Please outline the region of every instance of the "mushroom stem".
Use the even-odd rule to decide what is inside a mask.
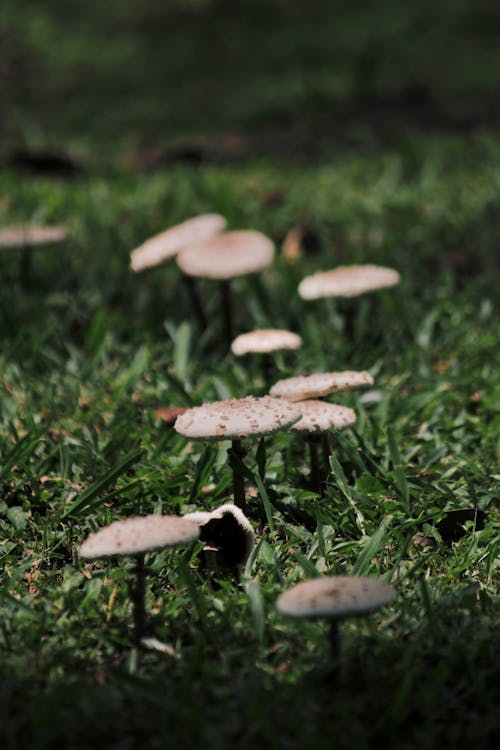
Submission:
[[[233,336],[232,331],[232,315],[230,289],[229,282],[226,280],[221,280],[220,285],[222,312],[225,339],[228,349],[230,348]]]
[[[135,586],[133,590],[133,618],[134,624],[133,641],[135,646],[139,646],[145,630],[146,617],[145,606],[145,586],[146,576],[145,557],[144,553],[140,553],[135,556],[136,565],[135,568],[136,579]]]
[[[333,450],[331,434],[330,432],[324,432],[322,435],[322,443],[323,457],[325,469],[325,483],[327,477],[330,472],[330,457]]]
[[[338,621],[335,619],[330,620],[329,632],[329,636],[330,652],[332,663],[333,669],[337,672],[339,668],[340,658],[340,634],[338,625]]]
[[[308,436],[308,441],[310,456],[310,484],[312,491],[322,495],[322,482],[320,476],[318,446],[321,440],[320,436],[312,434]]]
[[[25,244],[22,249],[20,257],[19,266],[19,278],[21,286],[25,287],[28,283],[31,275],[32,259],[32,248],[27,244]]]
[[[194,278],[185,274],[182,275],[184,284],[187,287],[195,315],[202,331],[205,331],[208,325],[207,319],[196,282]]]
[[[233,496],[235,505],[241,509],[245,514],[247,511],[247,507],[245,491],[244,477],[233,464],[232,466],[233,476]],[[236,439],[232,441],[231,447],[228,452],[230,457],[233,455],[241,459],[247,454],[240,439]]]

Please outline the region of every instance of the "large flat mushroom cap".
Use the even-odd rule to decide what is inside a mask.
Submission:
[[[242,230],[224,233],[190,245],[182,250],[177,257],[178,266],[189,276],[221,280],[226,280],[263,270],[271,264],[274,256],[274,246],[271,240],[263,234],[254,230]]]
[[[324,432],[330,429],[341,429],[355,423],[356,419],[356,414],[352,408],[319,400],[306,400],[295,403],[302,410],[302,418],[292,426],[292,430],[300,432],[315,433]]]
[[[164,516],[155,514],[141,517],[136,517],[117,521],[90,535],[80,548],[80,556],[84,558],[93,559],[126,555],[133,555],[159,548],[187,543],[196,540],[199,535],[199,530],[197,525],[179,516]]]
[[[287,330],[279,329],[261,329],[238,335],[231,344],[231,351],[237,356],[242,356],[248,353],[268,353],[280,350],[287,349],[295,350],[302,345],[302,340],[300,336]]]
[[[133,271],[139,271],[156,266],[173,257],[183,248],[190,244],[199,242],[213,235],[223,231],[227,223],[225,218],[217,214],[204,214],[189,219],[162,232],[150,238],[131,252],[131,267]]]
[[[261,436],[279,431],[285,430],[300,419],[301,411],[296,405],[281,399],[277,399],[267,396],[258,398],[250,396],[246,398],[208,403],[188,410],[176,419],[175,428],[178,433],[190,439],[221,440],[236,440],[254,436]]]
[[[20,248],[60,242],[64,241],[68,235],[68,231],[66,227],[62,226],[48,226],[44,227],[32,225],[21,225],[23,226],[7,227],[0,230],[0,249]]]
[[[384,606],[390,602],[395,595],[394,587],[382,579],[362,576],[333,576],[313,579],[300,583],[282,594],[277,601],[277,608],[280,613],[291,617],[308,619],[327,618],[333,619],[368,613]]]
[[[306,300],[312,300],[327,297],[353,297],[368,292],[392,286],[400,281],[400,274],[393,269],[380,266],[367,264],[363,265],[341,266],[333,270],[316,273],[303,279],[298,287],[299,295]]]
[[[300,401],[305,399],[316,398],[332,393],[366,387],[373,385],[373,377],[366,371],[340,371],[327,373],[314,373],[309,375],[297,376],[280,380],[275,383],[269,391],[270,395],[293,401]]]

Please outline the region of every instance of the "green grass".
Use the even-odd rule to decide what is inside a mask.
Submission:
[[[419,129],[407,92],[421,88],[444,109],[489,100],[497,81],[496,15],[485,2],[474,12],[464,3],[414,6],[388,2],[382,15],[350,3],[334,3],[334,24],[327,4],[315,3],[309,15],[293,2],[287,14],[279,3],[241,6],[240,16],[225,2],[152,3],[147,17],[134,0],[106,6],[57,1],[1,4],[7,44],[0,53],[9,116],[0,126],[2,155],[19,145],[79,148],[91,169],[75,180],[28,176],[5,168],[0,174],[0,226],[24,221],[68,224],[71,237],[65,245],[35,251],[30,281],[20,285],[16,253],[1,251],[0,303],[0,723],[5,750],[101,747],[299,747],[490,748],[498,734],[499,369],[498,318],[500,139],[486,123],[466,133],[433,121]],[[190,444],[155,418],[154,408],[265,393],[270,385],[253,359],[237,360],[222,345],[218,294],[209,282],[200,285],[211,325],[200,334],[175,263],[134,277],[129,269],[129,252],[148,236],[205,210],[223,213],[232,228],[255,227],[281,245],[289,229],[305,216],[311,240],[298,264],[278,257],[269,272],[235,283],[236,330],[287,326],[304,337],[301,351],[277,358],[275,378],[325,369],[370,369],[381,399],[363,404],[358,393],[337,398],[357,410],[357,425],[334,436],[327,491],[319,499],[308,488],[309,455],[302,438],[284,433],[247,446],[248,483],[261,488],[253,504],[258,544],[239,587],[227,577],[215,591],[206,584],[196,547],[150,554],[147,600],[151,629],[177,653],[137,652],[130,649],[132,561],[83,564],[76,553],[88,533],[116,519],[140,513],[180,513],[218,506],[232,495],[225,445]],[[288,622],[274,608],[282,588],[324,573],[381,575],[394,585],[398,596],[383,612],[342,624],[343,666],[339,681],[331,681],[325,624]],[[149,174],[128,171],[122,164],[142,144],[161,148],[173,138],[224,137],[228,129],[288,132],[291,121],[295,146],[227,163],[174,164]],[[403,278],[398,287],[351,302],[302,302],[295,289],[310,271],[350,262],[375,262],[396,267]],[[469,522],[461,539],[451,543],[438,532],[448,511],[471,506],[485,512],[484,529]],[[200,31],[221,20],[228,41],[219,56],[209,56]],[[362,114],[382,100],[397,102],[380,131]],[[261,47],[250,66],[239,52],[256,37]],[[426,548],[413,544],[418,531],[432,540]],[[63,46],[62,32],[71,16],[75,27]],[[178,73],[183,78],[183,96],[171,85]],[[126,84],[118,72],[133,59]],[[192,47],[207,64],[193,65]],[[112,90],[117,90],[118,104],[108,107]],[[150,42],[155,36],[164,42],[156,52]],[[13,88],[12,70],[25,88]],[[440,55],[443,37],[450,55]]]

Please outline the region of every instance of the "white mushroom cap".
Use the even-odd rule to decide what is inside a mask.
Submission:
[[[221,280],[225,280],[263,270],[271,264],[274,254],[274,246],[271,240],[263,234],[254,230],[239,230],[225,233],[191,244],[179,253],[177,261],[181,269],[187,274],[191,276]]]
[[[295,403],[302,410],[302,418],[290,428],[295,431],[313,433],[320,432],[324,432],[332,428],[337,429],[341,429],[355,423],[356,419],[356,415],[353,409],[340,405],[318,400],[308,400]]]
[[[334,619],[367,613],[378,609],[389,603],[395,595],[394,587],[382,579],[362,576],[333,576],[313,579],[300,583],[282,594],[277,601],[277,608],[280,613],[291,617],[310,619],[325,618]]]
[[[339,371],[341,372],[317,373],[278,380],[270,389],[270,395],[296,401],[324,396],[332,393],[366,387],[373,385],[373,377],[366,371]]]
[[[141,245],[131,252],[131,267],[133,271],[139,271],[153,267],[175,256],[181,249],[190,244],[202,241],[206,238],[223,231],[227,223],[225,218],[217,214],[203,214],[189,219],[150,238]]]
[[[202,528],[200,536],[209,542],[215,542],[217,546],[221,548],[222,553],[226,552],[238,558],[237,567],[243,567],[255,544],[255,534],[251,524],[240,508],[232,503],[226,503],[210,512],[202,511],[195,511],[183,517]],[[225,528],[224,523],[229,516],[233,522],[231,528]],[[207,527],[207,531],[203,532],[203,527]],[[234,544],[230,543],[234,540]]]
[[[191,408],[177,418],[175,428],[178,433],[190,439],[221,440],[235,440],[253,436],[260,436],[286,429],[299,420],[301,415],[300,409],[287,401],[266,396],[259,398],[251,397],[208,403],[198,407]]]
[[[67,238],[68,234],[66,227],[60,226],[43,227],[32,225],[25,225],[21,226],[9,227],[0,230],[0,249],[16,248],[62,242]]]
[[[298,287],[299,295],[306,300],[312,300],[325,297],[353,297],[368,292],[395,285],[401,280],[398,272],[389,268],[368,264],[364,265],[341,266],[333,270],[316,273],[303,279]]]
[[[199,528],[195,524],[184,518],[177,516],[148,515],[143,517],[135,517],[117,521],[90,535],[80,548],[80,557],[94,559],[98,558],[127,555],[133,555],[159,548],[187,543],[196,540],[199,535]]]
[[[302,340],[300,336],[290,331],[279,329],[260,329],[240,335],[234,339],[231,345],[232,352],[237,356],[242,356],[248,353],[268,353],[284,349],[290,349],[294,350],[298,348],[302,345]]]

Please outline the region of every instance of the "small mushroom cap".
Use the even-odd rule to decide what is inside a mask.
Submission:
[[[356,414],[352,408],[319,400],[306,400],[295,403],[302,410],[302,418],[290,428],[295,431],[311,433],[324,432],[330,429],[341,429],[355,423],[356,419]]]
[[[240,508],[231,503],[226,503],[211,512],[199,511],[187,514],[185,518],[201,527],[200,538],[216,548],[221,554],[226,564],[240,567],[244,565],[255,544],[255,534],[252,526]]]
[[[178,433],[190,439],[221,440],[235,440],[253,436],[260,436],[273,433],[281,430],[285,430],[300,419],[301,411],[297,406],[281,399],[277,399],[267,396],[258,398],[250,396],[246,398],[208,403],[201,406],[189,409],[176,419],[175,428]]]
[[[234,339],[231,345],[231,350],[236,356],[240,356],[250,353],[268,353],[284,349],[290,349],[294,350],[298,348],[302,345],[302,340],[300,336],[290,331],[279,329],[260,329],[240,335]]]
[[[166,423],[170,427],[174,426],[176,419],[187,410],[185,407],[172,406],[170,407],[160,407],[155,410],[155,416],[161,421]]]
[[[283,379],[276,382],[269,391],[270,395],[293,401],[300,401],[306,399],[317,398],[332,393],[366,387],[373,385],[373,377],[366,371],[340,371],[327,373],[314,373],[309,375],[299,376]]]
[[[284,592],[279,598],[276,605],[279,612],[284,615],[297,618],[312,619],[325,618],[334,619],[363,614],[379,609],[389,603],[395,595],[394,587],[382,579],[370,577],[344,576],[333,576],[313,579],[301,583]]]
[[[160,233],[148,239],[141,245],[131,252],[131,267],[133,271],[139,271],[156,266],[175,256],[181,249],[190,244],[199,242],[213,235],[223,231],[227,223],[224,217],[217,214],[204,214],[187,220]]]
[[[363,265],[341,266],[333,270],[316,273],[303,279],[298,287],[299,295],[306,300],[312,300],[327,297],[353,297],[368,292],[392,286],[400,281],[400,274],[393,269],[380,266],[367,264]]]
[[[80,548],[80,557],[92,559],[126,555],[133,555],[159,548],[183,544],[196,540],[199,535],[199,528],[195,524],[184,518],[177,516],[148,515],[141,517],[135,517],[117,521],[90,535]]]
[[[182,250],[177,257],[178,264],[185,273],[191,276],[213,279],[225,280],[260,271],[268,267],[272,262],[274,255],[274,246],[271,240],[263,234],[254,230],[241,230],[224,233],[190,245]]]
[[[26,225],[22,226],[8,227],[0,230],[0,249],[19,248],[61,242],[67,238],[68,234],[66,227],[60,226],[43,227],[31,225]]]

